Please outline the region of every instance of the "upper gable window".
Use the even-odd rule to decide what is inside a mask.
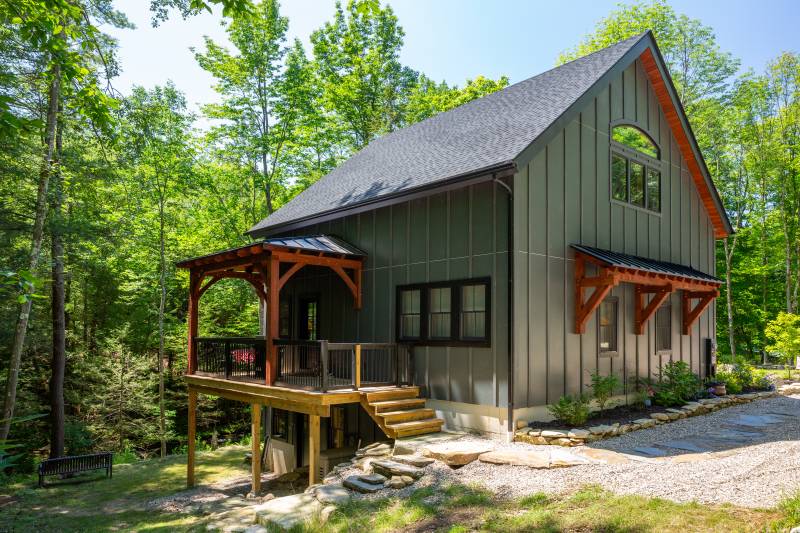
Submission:
[[[656,212],[660,212],[661,206],[661,174],[659,158],[660,154],[658,146],[642,131],[636,127],[628,125],[616,125],[612,129],[611,176],[611,195],[612,199]]]
[[[659,159],[659,149],[646,133],[635,127],[627,125],[619,125],[612,128],[612,139],[616,142],[655,159]]]

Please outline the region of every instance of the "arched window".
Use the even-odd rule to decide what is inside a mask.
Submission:
[[[612,147],[611,158],[611,192],[612,199],[660,213],[661,201],[661,177],[660,150],[653,140],[642,130],[632,125],[621,124],[613,126],[611,142]]]

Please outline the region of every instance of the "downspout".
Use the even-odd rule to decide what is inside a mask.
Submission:
[[[508,287],[507,310],[508,319],[507,328],[507,354],[508,376],[507,383],[508,389],[507,438],[513,441],[514,425],[513,417],[514,407],[513,367],[514,363],[514,292],[513,288],[514,272],[514,200],[513,189],[495,175],[492,180],[507,191],[508,195],[507,224],[507,249],[508,253],[507,266]]]

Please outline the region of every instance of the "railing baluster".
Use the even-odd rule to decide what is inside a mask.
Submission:
[[[321,383],[320,384],[322,392],[327,392],[328,388],[328,368],[329,364],[328,357],[329,357],[328,344],[328,340],[322,340],[319,345],[320,371],[321,372],[320,379]]]

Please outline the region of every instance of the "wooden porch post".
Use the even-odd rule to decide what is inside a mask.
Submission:
[[[277,372],[277,347],[273,341],[278,338],[279,331],[279,295],[280,291],[279,280],[279,270],[280,262],[278,258],[273,255],[269,258],[268,300],[267,319],[268,323],[267,334],[267,352],[266,385],[271,387],[276,380]]]
[[[309,486],[319,482],[318,472],[320,463],[320,416],[318,415],[309,414]]]
[[[188,440],[187,463],[187,487],[192,488],[195,484],[195,455],[196,433],[196,419],[197,393],[194,389],[189,389],[188,396],[188,429],[187,434]]]
[[[195,344],[194,340],[198,332],[198,310],[200,286],[203,276],[191,271],[190,276],[188,311],[188,332],[187,336],[188,346],[188,351],[187,374],[194,374],[197,368],[197,355],[195,352]]]
[[[254,402],[251,406],[251,451],[252,489],[252,494],[258,494],[261,489],[261,464],[260,439],[261,405]]]

